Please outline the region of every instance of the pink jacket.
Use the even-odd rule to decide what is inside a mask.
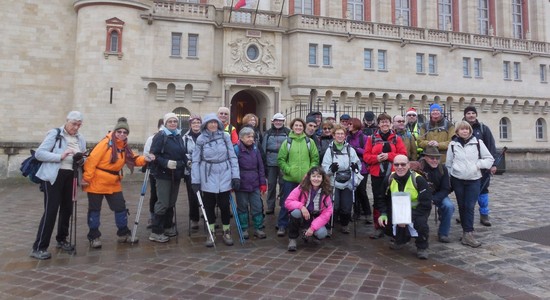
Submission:
[[[325,196],[321,194],[320,215],[311,222],[310,228],[315,231],[324,226],[330,221],[331,216],[333,212],[332,201],[330,195]],[[305,206],[308,200],[309,196],[309,192],[302,192],[299,185],[291,192],[285,201],[285,206],[289,213],[296,209],[300,209]]]

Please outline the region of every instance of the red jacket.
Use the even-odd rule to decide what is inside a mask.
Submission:
[[[365,144],[365,150],[363,156],[364,161],[368,164],[369,172],[372,176],[380,176],[380,163],[377,159],[378,154],[382,153],[382,151],[385,141],[383,141],[378,130],[374,134],[375,140],[373,144],[372,137],[374,136],[368,136],[367,142]],[[391,132],[388,138],[387,143],[389,143],[391,150],[388,154],[388,161],[392,163],[395,157],[400,154],[407,156],[407,152],[406,147],[401,138],[395,134],[394,130],[390,130]],[[393,165],[391,165],[391,171],[394,171]]]

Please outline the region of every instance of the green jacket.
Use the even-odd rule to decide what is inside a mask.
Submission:
[[[285,181],[297,183],[301,182],[306,173],[313,167],[319,165],[319,153],[313,140],[310,140],[310,146],[308,150],[306,139],[306,135],[303,133],[297,136],[294,132],[290,132],[289,137],[292,141],[288,150],[287,140],[283,141],[279,150],[277,160],[279,166],[283,174],[283,178]]]

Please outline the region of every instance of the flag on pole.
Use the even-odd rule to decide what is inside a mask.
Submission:
[[[237,10],[246,5],[246,0],[239,0],[235,5],[235,10]]]

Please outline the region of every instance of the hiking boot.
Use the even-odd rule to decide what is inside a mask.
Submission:
[[[259,239],[265,239],[266,237],[266,233],[260,229],[256,229],[254,233],[254,236],[258,238]]]
[[[293,252],[297,250],[297,243],[296,239],[289,239],[288,250],[288,251]]]
[[[489,227],[492,226],[491,221],[490,223],[489,216],[487,215],[480,215],[480,223],[485,226]]]
[[[31,250],[30,255],[29,253],[30,257],[32,257],[40,260],[44,260],[52,258],[51,257],[51,253],[50,253],[46,250]]]
[[[350,230],[349,225],[345,225],[347,226],[342,226],[341,228],[341,232],[345,234],[349,234],[350,232]]]
[[[378,229],[376,229],[374,233],[369,237],[372,239],[376,239],[383,238],[384,236],[384,230],[380,228]]]
[[[72,251],[74,250],[74,246],[70,244],[70,243],[65,240],[61,241],[58,241],[56,247],[56,248],[60,249],[59,248],[63,250],[64,251],[68,251],[66,252]]]
[[[243,238],[243,239],[248,240],[249,238],[249,234],[247,230],[243,230],[242,234]]]
[[[194,230],[198,230],[199,228],[199,222],[197,221],[191,221],[191,229]]]
[[[92,240],[90,240],[90,247],[95,249],[99,249],[103,246],[102,245],[100,238],[99,237]]]
[[[471,232],[464,232],[462,238],[461,242],[464,246],[465,245],[475,248],[481,246],[481,242],[477,241],[473,235],[473,233]]]
[[[206,238],[205,245],[206,247],[211,248],[209,247],[214,247],[214,242],[210,237],[210,236],[209,234]],[[215,234],[216,233],[212,232],[212,237],[215,238]]]
[[[165,243],[169,241],[170,239],[169,237],[163,234],[150,233],[149,240],[155,242],[161,243]]]
[[[278,232],[277,230],[277,235],[278,237],[282,237],[285,236],[286,232],[286,229],[283,227],[279,227]]]
[[[119,244],[120,243],[132,243],[132,237],[131,233],[128,233],[128,234],[121,236],[119,236],[117,240]],[[139,240],[137,236],[136,236],[134,241],[133,242],[133,243],[137,243]]]
[[[428,259],[428,249],[423,249],[417,248],[417,258],[425,260]]]
[[[174,226],[175,227],[165,228],[164,233],[165,236],[170,237],[174,237],[178,235],[178,233],[176,227]]]
[[[234,244],[233,240],[231,236],[231,233],[229,229],[228,229],[226,230],[225,230],[222,237],[224,242],[227,246],[232,246]]]
[[[371,224],[373,223],[373,219],[372,215],[366,215],[365,222],[367,224]]]
[[[389,248],[393,250],[399,250],[405,247],[406,244],[398,244],[394,242],[390,244]]]
[[[450,243],[451,241],[449,237],[444,235],[438,235],[438,241],[442,243]]]
[[[267,215],[271,215],[274,214],[274,210],[268,210],[264,213]]]

